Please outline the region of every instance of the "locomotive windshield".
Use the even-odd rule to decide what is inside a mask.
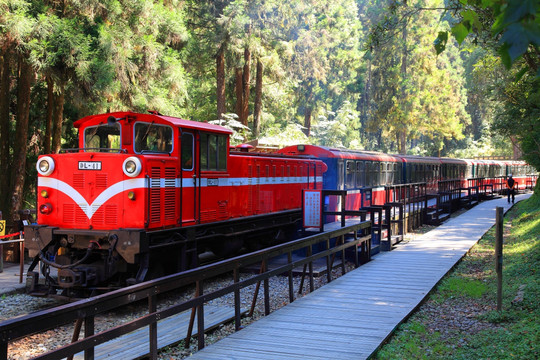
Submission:
[[[173,131],[171,127],[163,125],[159,125],[154,123],[145,123],[139,122],[135,124],[135,152],[139,153],[146,152],[171,153],[173,147]]]
[[[85,149],[120,149],[121,144],[120,137],[120,124],[114,124],[110,125],[101,125],[89,127],[85,130]]]

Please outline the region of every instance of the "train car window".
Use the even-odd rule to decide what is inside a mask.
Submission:
[[[371,162],[367,161],[366,161],[364,166],[365,172],[365,186],[371,186]]]
[[[372,186],[376,186],[378,181],[378,174],[377,163],[375,162],[371,162],[370,173],[370,185]]]
[[[117,123],[113,125],[99,125],[86,128],[84,133],[85,137],[85,148],[102,149],[120,149],[121,144],[120,129],[120,125]]]
[[[356,182],[356,177],[355,179],[356,173],[356,169],[355,162],[350,160],[346,162],[346,188],[348,189],[355,188]]]
[[[194,143],[194,139],[193,134],[189,133],[183,133],[181,137],[181,150],[182,170],[193,170],[193,161]]]
[[[200,135],[200,164],[201,170],[214,171],[226,171],[227,167],[227,138],[224,136],[213,134],[203,134]]]
[[[356,178],[356,186],[359,187],[363,187],[365,183],[364,180],[365,175],[364,166],[364,162],[360,161],[356,163],[356,169],[357,173]]]
[[[171,153],[173,148],[173,129],[169,126],[150,123],[137,122],[134,127],[135,137],[135,152],[138,153],[148,152],[157,153]]]
[[[340,190],[344,190],[345,186],[344,184],[345,166],[343,160],[339,160],[337,164],[338,168],[337,177],[337,189]]]

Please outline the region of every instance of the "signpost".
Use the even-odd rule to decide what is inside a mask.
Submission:
[[[303,228],[322,228],[322,213],[323,207],[322,190],[303,190],[302,204],[303,214]]]

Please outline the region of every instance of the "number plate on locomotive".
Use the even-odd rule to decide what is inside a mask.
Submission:
[[[83,161],[79,161],[78,165],[78,169],[81,170],[100,170],[102,169],[101,162]]]

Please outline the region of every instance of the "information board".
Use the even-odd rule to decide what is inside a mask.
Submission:
[[[312,227],[320,228],[322,224],[322,190],[303,190],[303,224],[304,228],[314,228]]]

